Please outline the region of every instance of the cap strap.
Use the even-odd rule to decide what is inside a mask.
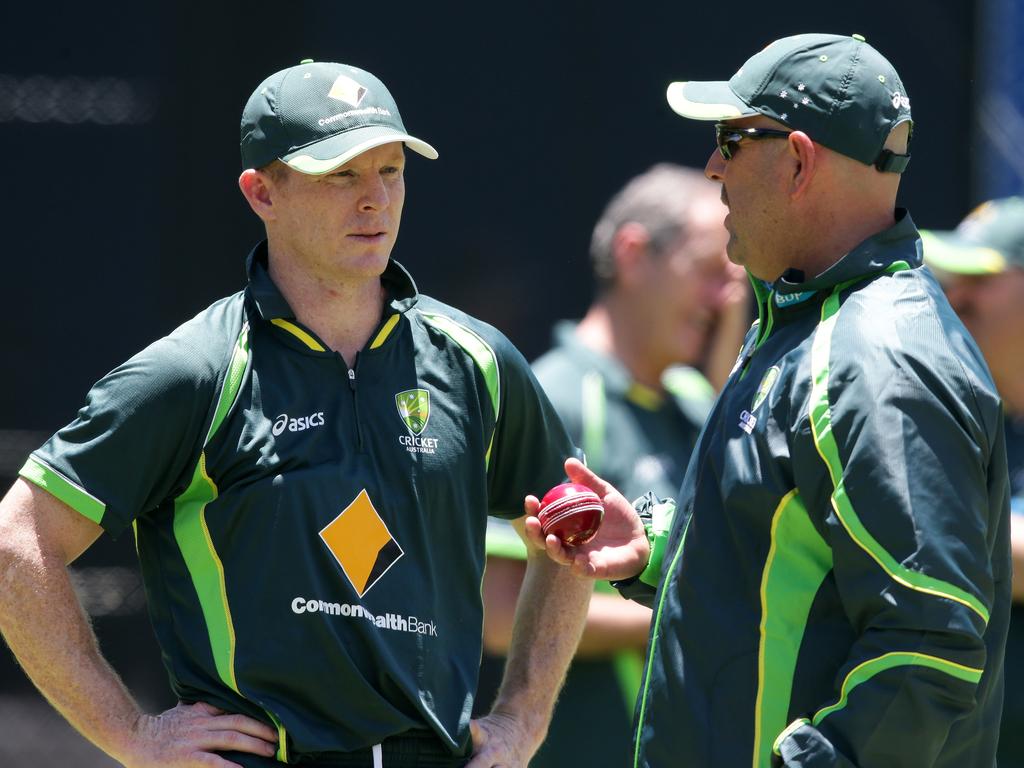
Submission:
[[[890,150],[884,148],[874,163],[874,165],[879,171],[884,172],[902,173],[907,167],[911,158],[910,154],[897,154]]]

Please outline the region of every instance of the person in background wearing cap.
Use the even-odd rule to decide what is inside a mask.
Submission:
[[[1000,768],[1024,768],[1024,374],[1021,346],[1024,335],[1024,198],[1018,196],[987,201],[970,213],[953,232],[922,230],[925,262],[936,272],[951,304],[981,349],[1003,401],[1011,499],[1011,536],[1014,568],[1013,595],[1005,667],[1005,692],[997,758]]]
[[[597,295],[581,322],[560,322],[555,329],[555,347],[533,363],[534,371],[590,467],[632,499],[650,489],[667,497],[675,494],[716,390],[724,383],[750,321],[749,287],[744,270],[728,262],[725,251],[727,235],[722,223],[726,212],[717,187],[696,170],[662,162],[632,179],[613,196],[594,228],[590,251]],[[631,722],[651,616],[650,608],[621,598],[606,582],[597,582],[581,642],[558,701],[549,734],[530,766],[625,765],[630,753]],[[507,521],[491,517],[487,537],[488,562],[484,580],[485,650],[504,657],[511,640],[515,604],[525,572],[526,547]],[[478,705],[491,701],[483,687],[501,661],[487,656]],[[696,369],[706,363],[711,383]]]
[[[941,768],[994,766],[1010,595],[1009,499],[1001,404],[984,360],[922,261],[919,234],[907,211],[894,207],[911,126],[910,101],[892,65],[861,38],[806,33],[778,40],[748,60],[729,82],[672,84],[669,105],[686,117],[716,121],[717,144],[705,172],[722,185],[731,260],[747,267],[761,313],[698,441],[674,509],[649,497],[635,509],[611,486],[570,457],[566,472],[603,495],[606,522],[594,540],[572,552],[541,535],[535,499],[527,499],[529,542],[580,574],[613,579],[623,593],[654,606],[655,616],[637,712],[634,766],[888,766]]]
[[[506,677],[491,714],[469,721],[481,650],[484,541],[487,514],[520,517],[525,494],[563,481],[562,458],[576,450],[521,355],[493,328],[418,292],[407,271],[391,258],[405,198],[404,146],[430,159],[438,155],[430,145],[406,133],[394,100],[377,77],[351,66],[307,61],[271,76],[254,91],[242,114],[240,191],[266,226],[267,238],[248,255],[248,288],[216,303],[97,382],[77,418],[31,455],[0,509],[0,630],[42,693],[88,738],[126,766],[268,766],[280,763],[325,766],[524,766],[544,736],[557,688],[579,638],[591,586],[539,555],[531,557]],[[133,529],[153,621],[179,706],[156,717],[143,713],[102,658],[69,583],[66,567],[104,531],[116,536]]]

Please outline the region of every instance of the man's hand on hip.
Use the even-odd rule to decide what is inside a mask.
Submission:
[[[201,702],[191,705],[182,703],[158,716],[142,715],[136,723],[133,740],[121,762],[128,768],[241,768],[237,764],[220,757],[214,753],[230,751],[273,757],[276,753],[278,737],[276,730],[262,722],[240,714],[229,714],[211,705]]]

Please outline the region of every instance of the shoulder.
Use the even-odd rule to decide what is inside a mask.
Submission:
[[[244,326],[243,293],[238,293],[218,301],[160,339],[152,343],[107,375],[98,385],[117,391],[130,390],[131,398],[140,400],[169,397],[192,399],[205,397],[215,390],[226,369]]]
[[[576,360],[563,349],[555,347],[534,361],[532,368],[535,376],[563,420],[569,424],[576,424],[579,420],[582,406],[581,393],[583,378],[587,371],[582,368]]]
[[[933,275],[924,267],[880,276],[851,291],[843,301],[833,328],[828,328],[827,309],[818,332],[828,334],[830,379],[845,381],[860,378],[870,382],[873,390],[881,392],[899,388],[905,397],[915,392],[927,392],[937,396],[936,404],[946,402],[949,395],[966,410],[978,412],[987,422],[997,418],[1000,408],[998,394],[980,350],[950,306]]]
[[[421,295],[415,307],[411,310],[412,320],[448,338],[473,357],[493,357],[496,363],[508,362],[516,366],[526,366],[525,360],[519,351],[505,335],[493,326],[456,308],[425,295]]]
[[[538,379],[546,389],[550,386],[564,387],[570,384],[578,385],[586,371],[564,348],[556,347],[544,353],[532,363],[533,370]]]

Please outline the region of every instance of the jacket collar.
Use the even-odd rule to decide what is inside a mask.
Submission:
[[[898,208],[895,213],[896,219],[895,224],[865,240],[816,277],[806,280],[798,270],[788,270],[772,284],[753,279],[755,290],[760,298],[766,298],[769,291],[775,290],[775,305],[782,308],[801,303],[821,291],[829,290],[840,284],[883,271],[896,262],[904,261],[912,268],[920,267],[923,262],[919,233],[907,209]]]

